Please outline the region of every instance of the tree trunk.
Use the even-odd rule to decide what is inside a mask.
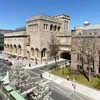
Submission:
[[[56,56],[54,57],[55,61],[55,70],[56,70],[58,66],[57,65],[57,61]]]
[[[89,66],[89,73],[88,71],[89,77],[89,81],[91,81],[91,68]]]

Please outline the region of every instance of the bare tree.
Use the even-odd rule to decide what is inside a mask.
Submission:
[[[57,58],[58,50],[59,50],[58,45],[59,41],[56,39],[58,38],[52,35],[51,38],[49,45],[49,50],[50,50],[49,54],[50,52],[50,57],[53,57],[55,61],[56,67],[57,65]]]
[[[14,65],[11,69],[12,74],[11,72],[12,78],[12,85],[15,86],[15,87],[18,91],[19,89],[21,93],[23,90],[23,89],[27,88],[25,86],[26,81],[27,81],[29,76],[28,75],[24,69],[22,64],[16,64],[18,65]]]
[[[78,36],[78,43],[77,41],[78,45],[77,43],[78,47],[78,54],[79,66],[81,66],[82,67],[84,72],[87,70],[84,69],[84,65],[87,64],[88,66],[88,72],[89,80],[91,80],[91,70],[93,69],[94,65],[94,59],[96,50],[95,49],[95,45],[96,39],[95,35],[91,36],[84,34],[86,35],[83,35],[84,33]]]

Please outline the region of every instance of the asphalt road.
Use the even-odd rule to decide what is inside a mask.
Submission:
[[[51,81],[50,80],[49,85],[50,89],[52,92],[51,96],[53,100],[94,100],[92,99],[87,97],[83,95],[76,92],[72,91],[68,89],[66,89],[60,85],[57,84]],[[45,71],[49,70],[50,68],[45,67],[43,68],[39,68],[31,69],[32,73],[33,73],[39,77],[41,76],[39,75]],[[42,78],[38,78],[38,82],[40,79]],[[37,81],[37,79],[33,79],[36,81]]]
[[[52,100],[93,100],[85,96],[78,93],[74,93],[74,92],[68,89],[66,89],[62,87],[61,86],[61,85],[56,84],[51,81],[50,80],[49,85],[50,89],[52,92],[51,96]],[[40,78],[41,73],[44,73],[42,72],[47,71],[51,69],[51,66],[48,67],[46,66],[42,68],[29,69],[31,70],[29,72],[32,78],[33,81],[34,79],[34,82],[37,82],[41,80],[41,76]]]

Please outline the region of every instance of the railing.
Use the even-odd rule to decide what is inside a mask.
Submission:
[[[11,86],[7,84],[3,84],[3,83],[4,82],[0,81],[0,90],[3,92],[1,93],[5,95],[1,96],[4,97],[1,99],[6,100],[25,100],[25,98],[23,97],[14,90]],[[8,99],[5,99],[6,98]]]

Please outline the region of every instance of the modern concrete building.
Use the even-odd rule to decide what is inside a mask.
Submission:
[[[5,50],[4,50],[6,54],[12,55],[19,56],[22,58],[32,59],[34,62],[39,63],[44,63],[48,62],[48,61],[50,57],[50,50],[49,46],[51,42],[51,41],[53,37],[56,41],[57,39],[57,43],[56,43],[59,49],[58,52],[58,56],[63,58],[70,59],[71,47],[71,34],[69,26],[70,22],[70,17],[62,14],[63,15],[51,16],[46,16],[40,15],[38,16],[34,16],[26,20],[26,32],[25,30],[21,30],[16,32],[13,32],[5,34],[5,41],[4,39],[5,45]]]
[[[100,25],[92,25],[87,22],[85,22],[83,26],[79,27],[75,27],[75,28],[72,32],[72,45],[71,60],[71,68],[75,70],[77,70],[77,68],[80,64],[83,67],[84,71],[88,71],[88,70],[91,65],[91,71],[94,72],[95,72],[95,74],[96,74],[100,73]]]

